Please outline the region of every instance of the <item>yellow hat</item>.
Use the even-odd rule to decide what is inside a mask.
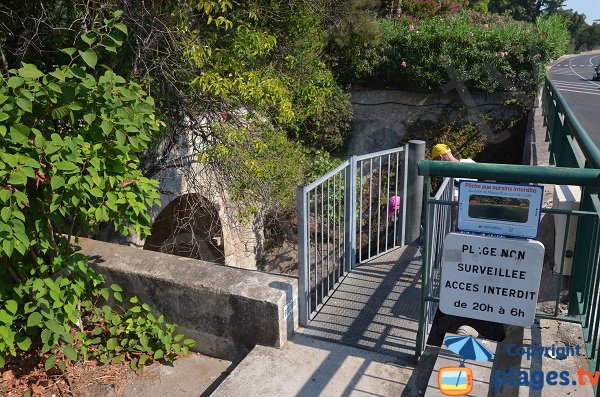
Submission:
[[[431,154],[431,158],[434,159],[440,156],[448,153],[451,152],[450,148],[445,144],[436,144],[433,148]]]

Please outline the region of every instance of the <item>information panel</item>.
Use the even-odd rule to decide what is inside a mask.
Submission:
[[[542,199],[543,195],[543,187],[535,185],[524,185],[464,180],[459,182],[459,191],[457,223],[457,230],[514,237],[531,238],[536,239],[538,234]]]
[[[444,242],[440,291],[440,308],[442,312],[453,315],[527,327],[533,323],[536,309],[545,248],[541,242],[533,240],[520,240],[498,237],[456,233],[449,233]]]

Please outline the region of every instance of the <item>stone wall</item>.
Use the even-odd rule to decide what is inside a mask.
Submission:
[[[421,119],[435,121],[446,111],[450,114],[454,111],[466,106],[465,102],[470,102],[472,111],[473,121],[478,121],[478,114],[490,114],[495,117],[509,119],[517,114],[513,111],[504,106],[504,101],[510,97],[505,93],[483,93],[479,92],[465,93],[460,97],[455,91],[447,94],[389,90],[362,89],[353,91],[351,95],[352,108],[354,112],[351,137],[348,147],[348,155],[358,155],[393,148],[398,146],[405,134],[407,124]]]
[[[257,344],[281,348],[298,325],[297,302],[297,278],[236,268],[198,260],[81,238],[79,244],[83,253],[92,257],[92,266],[105,277],[108,284],[118,283],[128,295],[136,295],[144,302],[149,304],[154,312],[164,314],[166,319],[179,325],[179,330],[197,341],[196,349],[204,354],[234,361],[240,360]]]

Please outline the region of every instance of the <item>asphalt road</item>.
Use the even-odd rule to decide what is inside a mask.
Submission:
[[[579,55],[568,58],[554,64],[549,71],[549,77],[550,79],[566,101],[581,124],[586,130],[598,147],[600,147],[600,81],[592,81],[592,77],[595,65],[600,64],[600,52],[595,54]]]

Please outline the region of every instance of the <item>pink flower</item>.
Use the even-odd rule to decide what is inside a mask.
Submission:
[[[483,28],[489,28],[490,26],[490,25],[486,23],[487,24],[482,25],[485,27]]]
[[[469,32],[468,34],[471,38],[472,36],[473,38],[474,34],[473,32]]]
[[[401,65],[404,69],[405,67],[406,69],[407,65],[406,61],[402,61]]]
[[[415,29],[414,25],[410,25],[409,28],[409,32],[411,32]]]
[[[503,58],[504,57],[508,55],[508,51],[500,51],[499,54],[499,56]]]

